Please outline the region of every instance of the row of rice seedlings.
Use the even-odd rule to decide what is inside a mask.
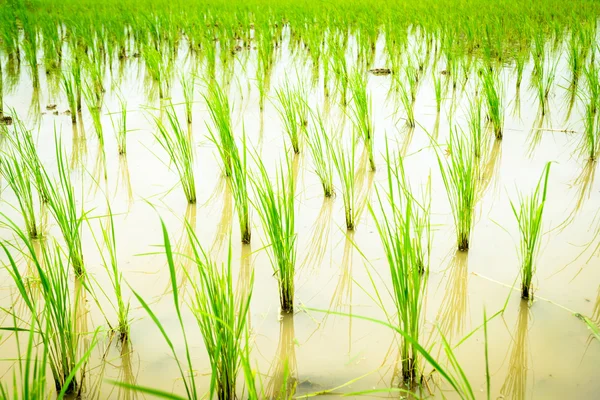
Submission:
[[[551,163],[547,163],[539,180],[534,190],[530,195],[526,196],[519,194],[519,202],[518,207],[511,201],[511,206],[518,224],[521,236],[520,247],[522,287],[522,298],[532,300],[533,294],[532,279],[536,268],[535,261],[539,248],[542,232],[542,219],[547,193],[547,187]]]
[[[175,111],[172,103],[165,107],[168,122],[167,126],[159,117],[153,116],[158,130],[154,134],[155,138],[167,153],[178,174],[186,198],[190,204],[194,204],[197,199],[196,187],[193,168],[195,159],[193,145],[193,140],[190,133],[182,127]]]
[[[258,174],[252,180],[255,196],[254,207],[260,216],[268,241],[269,256],[277,279],[280,296],[280,304],[282,312],[287,313],[293,312],[294,304],[294,283],[296,256],[295,209],[295,180],[292,162],[287,154],[285,164],[280,163],[276,176],[275,183],[271,180],[261,159],[256,154],[255,159],[258,166]]]
[[[308,121],[308,107],[306,101],[306,94],[302,87],[291,87],[287,79],[282,88],[276,89],[276,96],[278,103],[276,108],[283,122],[285,131],[289,138],[293,149],[296,154],[300,153],[303,138],[305,134]]]
[[[367,91],[367,82],[366,75],[358,71],[354,71],[349,78],[349,84],[351,92],[351,96],[350,116],[354,129],[362,139],[368,152],[371,171],[375,171],[376,168],[373,151],[374,143],[374,131],[372,119],[372,104],[371,99]]]
[[[247,157],[246,135],[244,130],[241,153],[236,143],[233,130],[228,97],[216,81],[210,81],[208,92],[205,97],[213,124],[212,128],[208,126],[210,138],[217,148],[223,162],[226,176],[230,177],[239,223],[242,243],[251,243],[251,226],[249,204]]]
[[[499,76],[490,68],[485,68],[482,72],[482,84],[488,112],[488,118],[491,122],[493,126],[495,136],[497,139],[501,139],[503,135],[503,118],[502,88]]]
[[[459,251],[468,251],[470,234],[473,224],[478,182],[479,177],[478,173],[479,169],[476,159],[472,137],[464,134],[461,129],[459,133],[455,128],[450,130],[448,149],[448,157],[443,161],[438,149],[436,146],[436,153],[440,170],[451,208],[456,231],[457,245]]]
[[[370,208],[376,224],[383,246],[390,271],[393,297],[400,329],[418,341],[420,336],[429,270],[430,239],[431,239],[429,218],[430,212],[430,194],[428,186],[422,204],[416,200],[406,179],[402,157],[392,159],[386,142],[387,191],[384,195],[376,188],[377,202],[382,220],[377,219],[374,209]],[[403,339],[401,348],[402,372],[403,382],[409,385],[419,382],[419,371],[418,352],[415,345]]]
[[[51,243],[41,247],[41,255],[23,231],[5,216],[5,221],[24,247],[23,256],[31,262],[39,280],[39,292],[43,298],[42,310],[39,316],[37,294],[30,286],[26,284],[27,280],[21,273],[15,259],[9,250],[9,245],[18,250],[17,245],[4,242],[0,244],[3,249],[8,260],[8,270],[12,277],[23,302],[34,317],[36,328],[42,338],[42,342],[48,353],[48,359],[55,385],[56,391],[71,394],[77,393],[79,383],[74,374],[77,370],[80,336],[76,329],[76,320],[73,310],[68,270],[62,259],[62,251],[56,242]]]
[[[334,165],[332,161],[332,157],[333,151],[331,147],[331,140],[324,123],[322,115],[311,110],[311,127],[308,132],[307,137],[307,142],[313,161],[315,168],[315,174],[319,177],[325,197],[332,197],[334,193],[333,176],[333,171]]]
[[[359,215],[359,211],[356,199],[355,186],[355,178],[356,172],[355,167],[356,139],[353,133],[349,151],[343,147],[345,147],[339,137],[330,147],[330,152],[333,163],[340,179],[342,197],[344,205],[345,217],[346,226],[347,230],[354,230]]]
[[[0,155],[0,173],[11,189],[16,197],[20,212],[24,220],[26,230],[30,238],[34,239],[41,238],[44,233],[43,214],[43,207],[36,190],[34,181],[30,170],[20,154],[12,147]]]

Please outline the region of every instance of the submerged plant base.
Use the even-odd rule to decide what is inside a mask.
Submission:
[[[527,300],[533,300],[533,292],[530,287],[529,285],[522,284],[522,293],[521,298]]]
[[[469,242],[468,238],[460,238],[458,244],[458,250],[461,251],[468,251],[469,247]]]

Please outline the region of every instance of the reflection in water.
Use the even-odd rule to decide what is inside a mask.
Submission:
[[[233,199],[231,186],[229,181],[226,177],[222,177],[219,182],[211,198],[212,199],[216,198],[220,193],[222,198],[223,208],[221,217],[216,227],[215,238],[211,250],[214,253],[220,253],[225,242],[229,237],[231,230],[233,215]]]
[[[80,114],[77,122],[72,124],[73,135],[72,136],[72,151],[71,156],[70,167],[73,171],[78,167],[83,171],[87,154],[87,145],[83,123],[82,119]]]
[[[508,373],[500,392],[506,398],[518,400],[524,400],[526,397],[528,360],[527,339],[529,319],[529,310],[527,301],[522,300],[520,303],[519,313],[512,344],[510,354]]]
[[[241,250],[240,263],[240,267],[237,284],[236,293],[238,300],[247,298],[250,294],[252,286],[254,272],[252,266],[252,249],[250,244],[242,244]],[[248,313],[248,319],[252,316]]]
[[[129,169],[127,156],[123,154],[124,155],[119,155],[119,174],[117,178],[115,193],[115,197],[119,192],[118,188],[122,188],[124,190],[127,200],[128,207],[128,211],[131,210],[134,201]]]
[[[599,285],[598,292],[598,293],[594,307],[591,318],[597,325],[600,325],[600,287]]]
[[[329,311],[349,313],[349,317],[343,317],[348,320],[348,354],[351,354],[352,338],[352,299],[353,277],[352,273],[353,261],[353,243],[354,231],[346,231],[343,255],[340,267],[339,278],[329,305]],[[324,323],[325,323],[329,314],[325,315]],[[347,307],[347,311],[343,309]]]
[[[181,234],[174,247],[175,267],[179,266],[180,270],[175,272],[179,275],[179,279],[178,290],[183,291],[188,275],[188,271],[192,261],[193,251],[192,245],[188,231],[188,227],[193,231],[195,231],[197,216],[197,212],[196,203],[192,204],[188,203],[187,205]],[[170,288],[170,283],[167,287]]]
[[[468,289],[468,252],[456,251],[453,256],[448,269],[449,273],[446,285],[445,293],[441,303],[442,305],[438,314],[437,319],[441,331],[449,340],[453,337],[460,336],[463,332],[468,305],[467,289]]]
[[[539,144],[541,142],[544,130],[544,125],[545,115],[540,112],[538,112],[537,116],[533,123],[530,133],[527,140],[528,144],[528,156],[531,157],[534,155],[535,150]]]
[[[103,182],[105,187],[105,193],[108,193],[108,188],[107,186],[108,182],[107,177],[106,156],[103,144],[99,143],[97,148],[96,155],[96,159],[94,168],[92,176],[92,186],[90,190],[94,195]]]
[[[415,128],[406,126],[402,131],[401,134],[403,135],[403,139],[400,148],[399,153],[401,157],[405,157],[406,156],[414,135]]]
[[[498,174],[502,152],[502,140],[494,140],[492,148],[486,153],[484,158],[482,161],[482,166],[483,166],[480,178],[479,192],[477,198],[481,199],[492,185],[492,181],[496,183],[492,186],[498,190],[497,179]]]
[[[132,357],[133,351],[128,339],[122,342],[120,355],[121,363],[119,370],[119,375],[117,379],[119,381],[131,385],[136,385],[136,377],[133,371],[132,362]],[[138,398],[136,391],[121,387],[119,386],[117,398],[124,400],[133,400]]]
[[[362,214],[362,213],[368,204],[375,174],[375,171],[369,171],[368,167],[369,157],[368,150],[365,148],[361,154],[355,176],[354,187],[356,195],[355,229],[359,222]]]
[[[439,110],[436,114],[436,119],[434,124],[433,135],[433,139],[437,141],[439,134],[440,118],[440,114]]]
[[[512,115],[517,118],[521,119],[521,98],[520,87],[517,87],[515,97],[513,101],[513,108]]]
[[[590,198],[594,181],[597,164],[595,161],[587,160],[581,171],[572,183],[570,187],[574,187],[576,191],[574,208],[567,217],[557,228],[560,232],[572,223],[586,201]]]
[[[89,311],[87,305],[87,300],[85,284],[82,277],[76,277],[74,285],[74,301],[75,333],[77,337],[76,343],[82,343],[78,350],[77,359],[82,359],[85,353],[89,350],[91,342],[89,335],[89,328],[88,323]],[[85,380],[87,365],[87,360],[79,369],[81,379],[79,383],[75,385],[78,391],[77,397],[79,397],[84,389]]]
[[[322,205],[316,220],[309,235],[311,239],[306,251],[306,255],[300,267],[311,266],[314,271],[319,266],[320,266],[327,251],[330,240],[331,225],[334,200],[330,197],[324,197]]]
[[[295,349],[294,315],[291,313],[284,313],[280,322],[280,334],[276,357],[274,359],[270,369],[272,372],[269,373],[270,379],[267,386],[268,399],[291,399],[294,395],[296,391],[297,381],[297,365]]]
[[[31,101],[29,109],[28,115],[32,122],[37,125],[41,120],[41,113],[40,96],[40,92],[39,87],[34,86],[33,89]]]

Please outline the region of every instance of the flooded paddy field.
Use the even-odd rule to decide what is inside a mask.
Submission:
[[[419,398],[594,399],[599,391],[598,364],[600,357],[600,184],[598,180],[600,76],[597,42],[597,4],[585,1],[527,6],[507,3],[495,9],[485,0],[468,4],[452,0],[447,13],[426,1],[427,13],[419,5],[313,4],[190,5],[194,18],[183,4],[141,4],[136,12],[116,3],[71,7],[44,0],[21,5],[6,1],[0,44],[1,87],[0,230],[2,249],[0,276],[0,398],[270,398]]]

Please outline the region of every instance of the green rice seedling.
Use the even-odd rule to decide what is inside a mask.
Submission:
[[[519,227],[521,238],[520,247],[522,290],[522,299],[533,300],[533,294],[532,279],[536,269],[535,258],[538,252],[541,239],[542,229],[542,218],[546,199],[547,187],[551,163],[547,163],[535,189],[531,195],[524,197],[519,193],[519,209],[511,200],[511,206]]]
[[[42,253],[40,257],[26,234],[10,221],[5,218],[11,229],[24,246],[23,255],[30,260],[39,278],[39,290],[44,300],[40,317],[35,318],[36,329],[42,337],[42,342],[48,353],[48,359],[57,392],[75,394],[80,383],[74,376],[77,366],[80,337],[76,330],[76,318],[74,317],[69,284],[68,267],[63,263],[62,252],[57,243],[42,247]],[[38,316],[38,306],[35,295],[20,272],[17,264],[9,249],[10,244],[4,242],[0,244],[8,260],[8,270],[12,277],[24,303],[29,311],[34,315]]]
[[[400,83],[399,88],[400,90],[399,94],[402,106],[406,115],[406,124],[408,128],[415,128],[414,104],[412,100],[411,101],[410,89],[407,89],[405,84]]]
[[[25,223],[26,230],[30,238],[34,239],[41,238],[43,234],[42,211],[41,200],[38,205],[36,201],[35,185],[31,175],[31,171],[27,167],[26,163],[15,150],[0,155],[0,173],[15,195],[20,211]]]
[[[236,146],[232,124],[230,106],[228,97],[216,80],[208,80],[207,92],[204,96],[212,122],[212,127],[207,124],[207,127],[212,138],[216,139],[214,141],[217,146],[223,165],[225,176],[232,177],[232,155],[233,153],[232,146]]]
[[[500,80],[496,73],[489,69],[485,69],[482,76],[482,86],[485,97],[488,113],[488,117],[493,126],[494,132],[496,139],[501,139],[503,135],[503,110],[501,94],[501,87]]]
[[[367,92],[367,80],[365,75],[358,71],[354,71],[349,80],[349,84],[351,92],[351,99],[350,116],[355,130],[363,140],[369,155],[370,170],[375,172],[376,168],[374,158],[373,150],[374,144],[374,131],[372,119],[372,104],[371,99]]]
[[[430,200],[429,187],[426,192],[423,204],[419,203],[413,196],[410,186],[406,179],[402,158],[398,157],[392,159],[386,142],[386,158],[388,178],[386,194],[383,194],[376,188],[377,202],[381,216],[379,221],[373,207],[369,209],[373,215],[386,256],[391,275],[392,295],[396,309],[399,328],[418,340],[422,323],[428,277],[430,245]],[[404,340],[401,346],[402,374],[403,382],[409,385],[417,382],[419,371],[418,352],[415,346]]]
[[[179,176],[180,183],[182,184],[184,193],[189,203],[191,204],[195,203],[197,198],[194,174],[194,159],[193,140],[189,132],[183,129],[176,114],[173,103],[165,107],[168,123],[168,127],[160,118],[153,116],[158,130],[154,134],[155,138],[167,153]]]
[[[311,128],[308,132],[307,139],[307,143],[314,163],[315,171],[321,182],[325,197],[330,197],[334,195],[333,174],[333,168],[331,142],[322,117],[320,113],[311,113],[312,122]]]
[[[536,92],[538,96],[540,107],[541,117],[545,116],[548,109],[548,103],[549,95],[556,75],[557,61],[554,64],[540,70],[540,75],[536,81]]]
[[[585,109],[584,126],[584,130],[580,145],[580,152],[591,161],[595,161],[600,153],[600,130],[597,113],[593,113],[594,104],[588,104]]]
[[[119,268],[117,253],[117,242],[112,211],[110,205],[107,203],[108,213],[105,223],[100,222],[100,229],[102,236],[102,242],[96,239],[94,234],[94,240],[99,250],[103,265],[107,272],[115,295],[116,305],[111,301],[111,303],[117,315],[117,325],[111,329],[118,333],[121,341],[127,341],[129,336],[130,319],[129,318],[129,301],[126,302],[123,297],[123,288],[124,282],[122,273]]]
[[[484,130],[481,111],[482,105],[481,97],[474,97],[470,102],[468,118],[468,123],[470,134],[472,138],[473,146],[475,157],[480,158],[482,157],[485,148],[487,144],[486,131]]]
[[[192,123],[192,108],[194,100],[195,76],[194,74],[190,74],[186,77],[182,72],[180,76],[180,81],[184,98],[186,113],[187,123],[190,124]]]
[[[118,155],[127,155],[127,135],[128,131],[127,126],[127,102],[121,95],[117,95],[120,107],[119,118],[112,117],[115,113],[110,113],[111,121],[116,136]]]
[[[294,283],[296,256],[295,209],[295,185],[292,162],[286,154],[285,166],[280,163],[274,184],[271,180],[261,159],[257,154],[254,158],[259,170],[252,180],[255,196],[253,204],[259,215],[269,243],[269,256],[277,279],[280,296],[280,304],[282,313],[292,313],[294,306]]]
[[[83,93],[87,108],[92,118],[93,126],[100,145],[103,150],[104,146],[104,136],[102,123],[101,118],[101,104],[98,100],[93,90],[92,86],[86,85]]]
[[[594,116],[597,112],[600,101],[600,72],[598,67],[596,63],[590,62],[588,66],[584,69],[584,73],[586,78],[587,90],[587,94],[590,107],[592,113]]]
[[[203,337],[206,350],[209,356],[212,371],[210,392],[211,396],[216,393],[218,399],[223,400],[236,398],[236,384],[238,372],[242,361],[243,348],[253,283],[253,275],[250,279],[250,285],[243,295],[238,295],[233,284],[231,265],[232,257],[230,244],[227,263],[219,268],[215,262],[211,260],[200,244],[191,226],[187,226],[193,251],[193,256],[199,277],[198,282],[190,281],[193,290],[192,303],[192,309]]]
[[[349,81],[349,76],[346,58],[345,49],[342,43],[336,43],[334,42],[329,44],[330,47],[329,54],[331,66],[331,70],[334,74],[336,87],[340,97],[340,103],[345,107],[347,103],[347,93]]]
[[[438,114],[441,110],[442,98],[442,80],[440,74],[438,74],[434,72],[433,74],[432,72],[432,79],[434,86],[434,90],[436,102],[436,111]]]
[[[70,110],[72,123],[76,123],[77,117],[77,103],[75,83],[74,83],[72,74],[68,72],[61,71],[62,80],[61,78],[62,87],[66,95]]]
[[[356,141],[353,135],[349,151],[341,143],[339,139],[330,146],[330,151],[334,166],[340,178],[342,195],[344,205],[346,228],[353,231],[357,222],[356,219],[358,216],[358,208],[356,203],[355,182],[355,165]]]
[[[451,208],[457,236],[457,246],[459,251],[467,251],[469,247],[469,239],[474,220],[474,215],[479,174],[471,137],[466,135],[462,131],[458,133],[455,129],[450,129],[448,148],[449,157],[443,161],[436,146],[436,153],[441,174]]]
[[[306,108],[304,99],[300,90],[296,88],[292,88],[287,80],[282,88],[276,90],[276,96],[278,103],[277,110],[283,122],[285,131],[289,138],[293,149],[296,154],[299,154],[301,149],[301,143],[305,130],[306,115],[303,115]]]

